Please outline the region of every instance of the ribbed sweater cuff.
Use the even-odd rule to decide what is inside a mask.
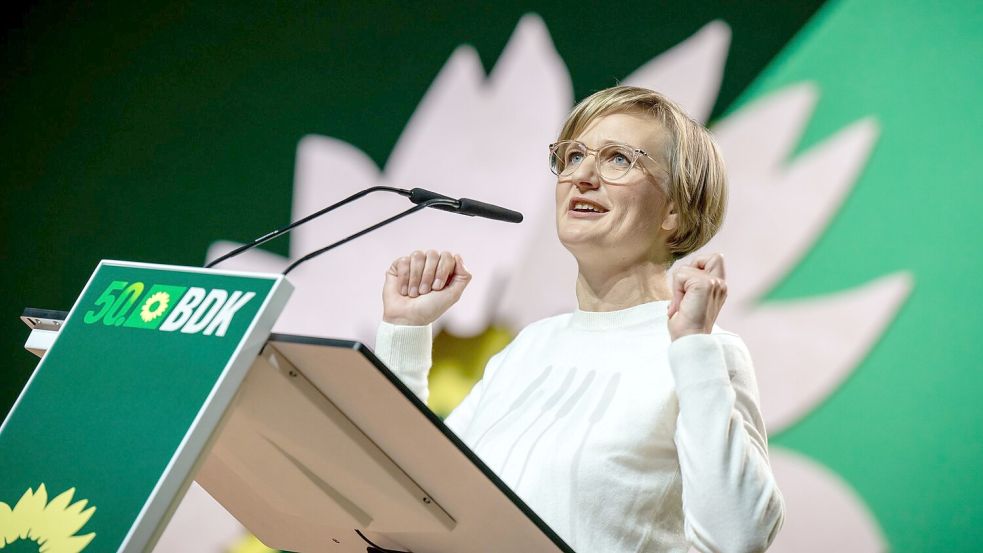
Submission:
[[[410,376],[425,376],[431,365],[432,333],[432,325],[414,326],[395,325],[383,321],[379,325],[376,342],[376,352],[380,359],[384,363],[395,372]]]
[[[669,358],[670,366],[676,385],[677,394],[684,393],[687,388],[709,384],[721,384],[730,386],[730,379],[721,345],[718,340],[709,334],[694,334],[678,338],[669,345]]]

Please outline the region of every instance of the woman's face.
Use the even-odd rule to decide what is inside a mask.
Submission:
[[[595,150],[611,142],[620,143],[644,150],[656,161],[641,155],[629,173],[614,183],[603,180],[597,173],[594,154],[588,154],[570,176],[558,177],[556,191],[558,234],[561,242],[581,263],[599,261],[622,265],[666,258],[665,241],[675,225],[675,215],[668,215],[670,206],[666,193],[668,182],[668,164],[665,158],[669,136],[660,123],[645,115],[620,113],[597,118],[575,139]],[[577,210],[577,202],[593,204],[599,212]]]

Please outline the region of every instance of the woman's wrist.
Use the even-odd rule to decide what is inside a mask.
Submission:
[[[670,329],[670,337],[672,342],[687,336],[698,335],[708,335],[712,332],[705,329],[701,329],[689,328],[690,329],[685,329],[674,332]]]
[[[397,326],[415,326],[419,327],[426,326],[432,323],[432,321],[427,321],[419,320],[403,316],[388,316],[384,315],[382,319],[385,323]]]

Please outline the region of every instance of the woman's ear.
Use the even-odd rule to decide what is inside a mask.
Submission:
[[[679,217],[674,203],[669,201],[667,208],[667,212],[663,219],[661,226],[662,230],[673,232],[677,230],[679,225]]]

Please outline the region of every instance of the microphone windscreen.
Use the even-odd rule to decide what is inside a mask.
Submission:
[[[482,217],[506,222],[519,223],[523,220],[523,215],[516,211],[490,204],[467,198],[461,198],[459,212],[466,215]]]

